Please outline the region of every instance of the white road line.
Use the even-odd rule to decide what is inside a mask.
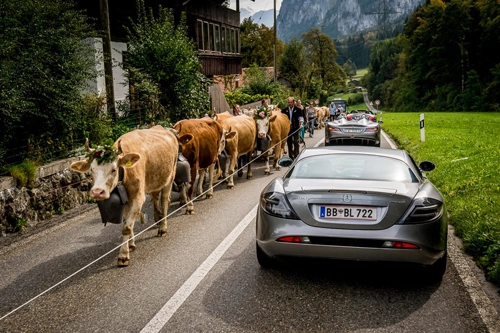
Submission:
[[[239,223],[231,232],[218,246],[186,281],[149,322],[141,331],[141,333],[149,333],[158,332],[163,328],[178,309],[185,301],[223,255],[255,217],[256,215],[258,205],[255,205],[252,209]]]
[[[388,142],[392,149],[396,149],[398,148],[392,140],[386,133],[387,132],[383,131],[381,132],[385,140]]]

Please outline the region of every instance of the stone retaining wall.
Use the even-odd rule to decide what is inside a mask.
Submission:
[[[85,157],[81,156],[58,161],[39,168],[37,174],[37,178],[32,187],[26,187],[18,188],[16,179],[9,177],[4,177],[0,178],[0,234],[4,236],[8,233],[23,231],[35,226],[40,222],[51,218],[58,214],[62,214],[65,211],[88,203],[88,191],[91,185],[91,181],[87,177],[87,175],[74,172],[69,169],[70,164]]]

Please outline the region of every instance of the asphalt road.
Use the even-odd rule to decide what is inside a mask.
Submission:
[[[195,202],[195,215],[189,216],[174,202],[168,219],[169,233],[166,238],[157,238],[153,220],[145,224],[136,223],[135,233],[146,230],[136,238],[137,250],[132,253],[130,267],[118,268],[116,264],[121,235],[120,225],[103,226],[96,208],[81,213],[28,238],[0,249],[0,332],[458,332],[499,332],[498,301],[496,290],[482,280],[469,259],[461,253],[459,241],[450,233],[449,264],[442,282],[431,284],[421,281],[414,267],[388,264],[319,261],[315,262],[294,262],[285,267],[269,270],[260,269],[255,256],[255,209],[261,189],[273,178],[282,175],[284,170],[265,176],[263,163],[259,161],[253,164],[254,179],[235,178],[235,186],[231,191],[222,183],[216,187],[213,199],[202,199]],[[305,138],[308,147],[322,142],[323,131],[316,131],[315,138]],[[144,209],[151,216],[151,204]],[[384,139],[383,146],[390,147],[390,143]]]

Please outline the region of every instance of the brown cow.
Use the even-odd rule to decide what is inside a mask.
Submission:
[[[121,136],[113,145],[114,149],[109,146],[101,147],[93,151],[89,149],[87,140],[86,147],[89,153],[87,160],[78,161],[71,164],[71,169],[81,173],[92,172],[93,186],[89,193],[90,197],[96,200],[104,200],[108,199],[120,180],[119,175],[119,169],[123,168],[123,178],[122,183],[127,192],[128,201],[125,205],[122,233],[124,243],[121,247],[118,257],[118,266],[129,266],[130,252],[135,249],[135,241],[133,229],[135,221],[141,216],[141,210],[146,198],[146,194],[151,194],[154,207],[155,222],[160,220],[158,232],[158,236],[165,237],[167,232],[167,222],[166,218],[171,199],[171,191],[176,169],[178,150],[178,140],[171,131],[160,126],[156,126],[149,129],[134,130]]]
[[[187,195],[187,204],[186,214],[194,214],[193,194],[196,177],[199,170],[199,175],[197,195],[203,194],[203,184],[205,177],[205,170],[209,167],[209,188],[206,195],[207,199],[213,197],[213,188],[214,169],[218,156],[225,149],[225,139],[226,133],[221,125],[217,122],[209,117],[205,117],[200,119],[190,119],[182,120],[176,123],[173,128],[178,132],[178,139],[182,149],[182,154],[186,157],[190,164],[191,180]],[[185,192],[185,186],[181,185],[181,193]],[[181,194],[181,202],[183,204],[182,198],[186,198],[186,196]]]
[[[286,147],[286,139],[290,130],[290,122],[287,116],[282,113],[280,109],[273,110],[271,116],[266,115],[263,117],[258,114],[255,116],[255,120],[257,127],[257,132],[258,138],[262,139],[269,135],[271,141],[269,147],[274,149],[274,159],[273,166],[276,170],[280,170],[280,167],[277,163],[278,159],[282,157]],[[270,152],[269,152],[264,155],[266,159],[266,163],[265,174],[270,174],[269,158]]]
[[[215,119],[221,124],[226,131],[231,132],[231,139],[227,135],[226,138],[225,149],[229,157],[229,178],[227,188],[233,188],[234,186],[233,173],[239,156],[246,155],[248,164],[247,171],[247,179],[251,179],[252,177],[251,163],[250,163],[255,146],[256,132],[256,126],[254,120],[246,115],[232,116],[228,111],[220,114],[216,115]],[[244,171],[240,170],[238,172],[238,176],[241,177]],[[222,166],[225,176],[225,166]],[[236,132],[233,136],[232,132]]]

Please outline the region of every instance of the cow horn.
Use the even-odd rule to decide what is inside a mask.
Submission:
[[[122,153],[121,145],[121,141],[122,140],[118,141],[117,145],[118,149],[118,154],[121,155]]]
[[[90,152],[89,142],[88,138],[86,138],[85,145],[85,150],[86,152]]]

